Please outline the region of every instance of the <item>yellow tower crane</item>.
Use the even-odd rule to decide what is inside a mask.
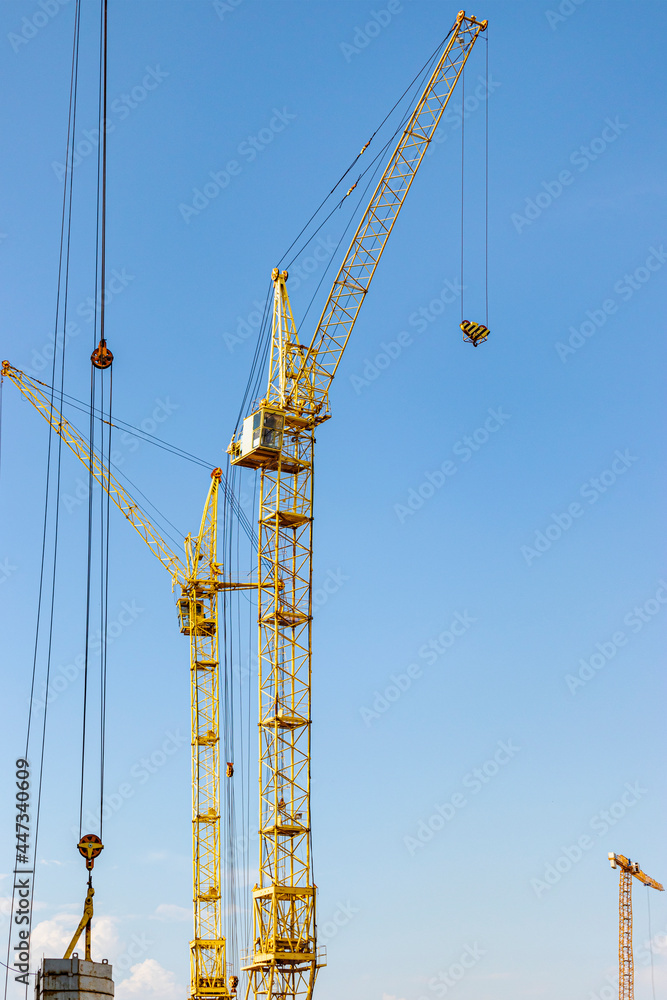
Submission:
[[[217,501],[221,470],[214,470],[198,536],[185,538],[185,563],[172,550],[144,512],[53,404],[50,388],[3,362],[2,375],[10,378],[80,460],[146,542],[180,588],[179,609],[182,632],[191,638],[194,939],[191,943],[191,1000],[232,1000],[238,977],[227,978],[226,944],[222,933],[221,902],[218,609],[217,593],[225,589],[258,589],[260,723],[260,877],[253,893],[253,942],[244,966],[255,1000],[311,1000],[317,970],[324,962],[324,949],[317,949],[315,894],[311,863],[310,779],[313,457],[315,428],[331,416],[327,394],[392,228],[478,36],[488,25],[460,10],[443,51],[372,196],[337,275],[309,347],[299,341],[286,288],[288,273],[275,268],[272,334],[267,394],[228,446],[231,464],[261,470],[257,581],[246,583],[225,582],[216,559]]]
[[[53,404],[49,387],[3,361],[1,374],[12,381],[89,471],[148,545],[172,578],[172,588],[179,586],[181,594],[177,602],[182,632],[190,637],[192,779],[192,826],[194,933],[191,945],[191,1000],[233,1000],[238,980],[237,976],[227,976],[226,945],[222,930],[221,896],[220,751],[218,627],[217,595],[221,590],[254,588],[255,584],[230,584],[222,580],[221,567],[217,561],[217,508],[221,469],[214,469],[197,538],[188,535],[185,540],[185,560],[177,555],[137,503],[91,449],[88,441],[67,421]]]
[[[608,857],[612,868],[620,868],[619,891],[619,1000],[634,1000],[634,966],[632,936],[632,878],[636,878],[645,885],[660,891],[664,891],[663,885],[647,875],[642,871],[638,862],[633,862],[625,856],[609,853]]]
[[[323,955],[317,948],[315,887],[312,883],[310,801],[313,455],[316,427],[331,416],[328,392],[389,236],[415,176],[474,45],[488,24],[460,11],[447,43],[382,175],[343,260],[309,346],[300,343],[289,302],[286,271],[273,270],[274,297],[267,395],[247,418],[228,448],[231,464],[261,470],[258,558],[259,708],[260,878],[253,891],[253,945],[242,966],[248,973],[247,997],[252,989],[255,1000],[309,1000]]]

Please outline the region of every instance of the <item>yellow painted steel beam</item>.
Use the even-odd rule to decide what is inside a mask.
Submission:
[[[639,863],[633,862],[625,856],[611,853],[608,855],[612,868],[618,867],[623,870],[627,871],[645,885],[653,888],[659,891],[664,891],[664,886],[656,880],[649,876],[641,870]]]
[[[90,463],[90,446],[86,438],[69,423],[51,400],[49,387],[12,366],[8,361],[3,361],[1,375],[10,379],[87,469],[91,471],[94,479],[110,497],[124,516],[138,532],[154,554],[171,575],[173,585],[187,577],[184,563],[172,550],[170,546],[126,490],[102,463],[95,452],[92,458],[92,469]]]
[[[218,488],[223,473],[214,469],[197,539],[186,538],[188,578],[182,589],[183,595],[179,602],[183,633],[190,635],[191,653],[192,808],[192,824],[194,938],[191,942],[191,1000],[230,997],[227,981],[226,943],[222,933],[222,877],[221,850],[219,676],[217,583],[221,568],[217,562],[217,514]]]

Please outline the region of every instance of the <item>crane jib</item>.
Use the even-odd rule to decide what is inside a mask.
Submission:
[[[412,183],[479,34],[487,28],[487,21],[479,21],[460,12],[446,46],[373,194],[339,270],[308,349],[305,354],[295,381],[299,383],[308,380],[312,382],[311,402],[307,411],[314,415],[327,411],[328,391],[389,236]]]

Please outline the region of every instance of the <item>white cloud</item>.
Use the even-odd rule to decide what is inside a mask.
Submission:
[[[189,921],[192,917],[192,911],[178,905],[164,903],[157,906],[152,918],[158,920],[165,922],[174,922]]]
[[[42,921],[35,926],[31,936],[31,951],[36,958],[44,956],[49,958],[62,957],[69,944],[80,919],[79,915],[68,913],[60,913],[50,919]],[[118,949],[118,938],[116,930],[116,918],[101,916],[93,918],[92,933],[92,952],[94,961],[99,961],[103,958],[112,959]],[[82,935],[75,950],[82,956],[84,951],[84,936]]]
[[[148,959],[131,967],[131,973],[129,977],[116,985],[115,994],[116,1000],[181,1000],[186,991],[175,983],[174,973],[164,969],[155,959]]]
[[[382,1000],[397,1000],[396,996],[383,993],[382,998]]]
[[[35,956],[61,957],[68,945],[79,920],[74,914],[58,914],[54,918],[42,921],[34,927],[31,937],[31,950]]]

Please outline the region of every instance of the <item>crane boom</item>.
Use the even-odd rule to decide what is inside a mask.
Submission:
[[[173,583],[186,579],[188,574],[182,561],[173,551],[161,534],[125,489],[103,464],[95,452],[91,452],[89,443],[62,415],[54,405],[48,393],[49,387],[15,368],[6,359],[2,364],[1,376],[10,378],[22,393],[76,456],[92,473],[93,478],[104,489],[121,512],[141,536],[154,554],[171,575]]]
[[[328,391],[385,246],[415,176],[479,34],[486,29],[488,21],[480,21],[460,10],[446,46],[430,79],[408,122],[366,209],[332,287],[308,350],[304,353],[300,368],[293,381],[293,392],[286,405],[296,413],[324,418],[328,411]]]

